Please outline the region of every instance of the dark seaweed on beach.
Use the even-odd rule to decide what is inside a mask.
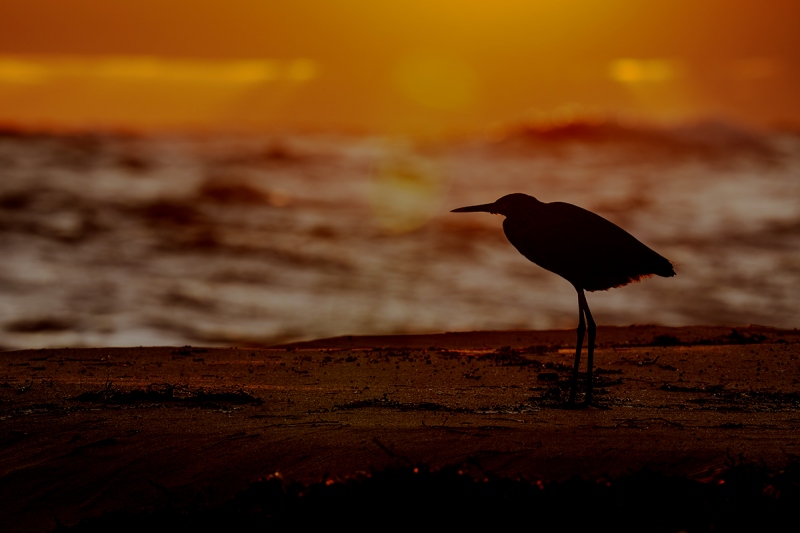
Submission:
[[[116,388],[109,382],[104,389],[97,391],[85,392],[73,398],[74,401],[100,403],[114,405],[169,404],[209,407],[216,407],[222,404],[235,405],[261,405],[264,401],[242,390],[217,392],[200,389],[188,389],[168,384],[151,384],[145,389],[135,389],[124,391]]]
[[[670,384],[664,384],[659,389],[668,392],[705,394],[705,396],[689,399],[689,402],[701,405],[703,409],[714,410],[724,410],[756,412],[791,410],[800,409],[800,393],[796,392],[743,390],[726,390],[723,385],[710,385],[704,384],[697,386],[685,386]]]
[[[708,385],[704,384],[699,386],[686,386],[670,384],[665,384],[658,388],[663,391],[674,392],[703,393],[714,393],[722,391],[724,387],[721,385]]]
[[[763,342],[767,338],[765,335],[756,333],[744,333],[739,330],[734,328],[731,333],[723,338],[731,344],[757,344]]]
[[[550,347],[538,346],[534,346],[524,349],[516,349],[509,346],[504,346],[490,353],[478,357],[483,360],[490,360],[501,366],[524,366],[533,365],[540,369],[542,362],[525,357],[525,354],[541,354],[550,351]]]
[[[515,413],[526,412],[531,410],[530,406],[526,404],[516,405],[495,405],[476,408],[452,407],[432,402],[413,402],[405,403],[392,400],[385,397],[365,400],[360,400],[343,404],[336,404],[332,409],[333,411],[362,409],[367,408],[379,408],[406,412],[413,411],[423,411],[453,413]]]
[[[702,339],[696,342],[699,345],[727,345],[760,344],[769,341],[768,337],[763,334],[752,332],[744,332],[736,328],[732,328],[730,333],[713,339]]]
[[[364,400],[360,400],[343,404],[338,404],[334,405],[333,410],[350,410],[366,408],[380,408],[404,411],[432,411],[455,412],[471,412],[471,410],[463,408],[453,408],[431,402],[418,402],[404,403],[391,400],[384,395],[383,397]]]
[[[558,370],[538,373],[537,377],[538,381],[547,385],[545,386],[536,386],[528,389],[532,391],[540,391],[538,395],[531,396],[528,400],[530,405],[540,408],[567,409],[573,409],[577,406],[568,402],[570,388],[572,381],[572,371],[569,366],[561,363],[555,364],[548,362],[544,367]],[[622,383],[622,378],[610,378],[603,375],[595,375],[592,380],[595,388],[595,393],[604,399],[596,406],[603,409],[609,408],[613,404],[621,404],[621,399],[608,396],[609,391],[607,387],[616,386]],[[586,374],[582,372],[577,375],[580,383],[586,382]],[[598,374],[618,374],[618,371],[604,371]]]
[[[752,412],[763,412],[793,410],[800,409],[800,393],[796,392],[764,391],[720,391],[712,394],[710,398],[702,399],[703,407],[708,409],[745,411]]]
[[[655,336],[652,344],[655,346],[676,346],[682,344],[682,343],[678,338],[673,335],[665,334]]]

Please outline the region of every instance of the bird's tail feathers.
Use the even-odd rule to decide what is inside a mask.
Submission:
[[[666,262],[663,269],[654,273],[662,277],[672,277],[676,275],[679,264],[668,259],[664,258]]]

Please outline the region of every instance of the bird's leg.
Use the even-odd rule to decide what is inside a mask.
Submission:
[[[580,301],[588,323],[588,335],[587,358],[587,387],[585,401],[588,405],[592,400],[592,393],[593,385],[592,381],[593,361],[594,350],[596,334],[596,325],[591,313],[583,291],[579,291],[579,301]]]
[[[584,315],[585,297],[582,289],[577,289],[579,298],[579,323],[577,329],[577,341],[573,375],[569,399],[570,404],[574,404],[577,388],[578,376],[580,360],[581,350],[586,329],[586,323],[584,319]]]

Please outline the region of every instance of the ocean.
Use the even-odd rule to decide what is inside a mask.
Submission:
[[[373,136],[319,134],[219,135],[50,134],[0,131],[0,345],[3,349],[76,346],[203,345],[259,346],[328,336],[482,330],[573,328],[577,325],[577,297],[570,283],[524,259],[504,238],[501,217],[483,213],[453,214],[452,208],[493,201],[509,192],[524,192],[541,200],[571,202],[608,218],[675,263],[678,275],[587,294],[597,324],[757,324],[793,329],[800,324],[800,135],[788,131],[757,132],[718,123],[666,128],[579,123],[547,128],[519,127],[493,137],[424,142]]]

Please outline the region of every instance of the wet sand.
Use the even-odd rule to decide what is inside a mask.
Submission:
[[[50,349],[0,352],[0,513],[8,531],[45,531],[115,510],[135,511],[161,505],[218,504],[247,488],[250,482],[276,472],[307,484],[401,464],[425,464],[436,468],[468,462],[501,476],[562,480],[575,476],[615,476],[643,468],[699,479],[715,475],[734,456],[778,467],[800,451],[800,331],[758,327],[600,327],[595,359],[599,408],[572,410],[563,408],[573,356],[574,330],[485,332],[408,336],[342,337],[263,349],[179,347]]]

